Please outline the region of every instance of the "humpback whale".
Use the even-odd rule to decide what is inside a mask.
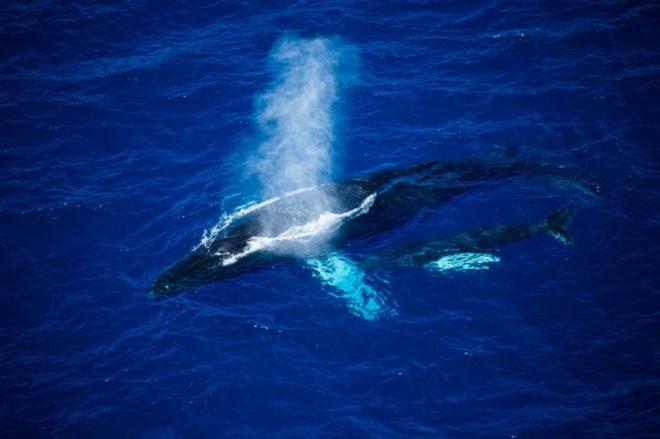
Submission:
[[[496,252],[502,246],[529,238],[537,234],[546,233],[566,245],[572,244],[573,240],[568,230],[575,212],[570,208],[561,208],[549,215],[544,221],[533,224],[498,225],[460,233],[454,236],[442,238],[434,237],[418,242],[408,243],[372,254],[353,254],[355,261],[345,253],[334,251],[321,257],[307,259],[307,265],[311,268],[313,275],[330,288],[330,294],[342,299],[351,313],[366,320],[376,320],[396,315],[396,302],[387,292],[387,283],[379,282],[380,277],[368,273],[377,273],[379,269],[400,269],[419,268],[439,272],[483,270],[490,269],[490,265],[501,261]],[[376,283],[382,285],[384,289],[374,287]]]
[[[534,224],[499,225],[461,233],[449,238],[409,244],[368,256],[364,260],[362,264],[365,268],[374,267],[423,267],[439,271],[460,270],[487,269],[489,263],[498,262],[500,258],[491,254],[492,250],[508,244],[530,238],[535,235],[545,233],[556,239],[564,245],[569,245],[573,243],[573,239],[568,229],[575,213],[574,209],[564,207],[557,210],[547,217],[544,221]]]
[[[405,168],[387,169],[337,182],[332,182],[309,188],[305,188],[237,210],[214,229],[190,254],[161,273],[152,284],[151,290],[158,295],[168,295],[238,275],[245,272],[293,258],[307,258],[319,256],[352,241],[385,232],[403,223],[424,207],[435,206],[467,191],[485,187],[494,182],[520,177],[546,177],[555,182],[567,182],[586,192],[591,192],[588,186],[567,169],[553,164],[535,163],[521,159],[500,159],[488,160],[468,159],[454,162],[433,161]],[[321,198],[331,201],[325,212],[311,214],[299,206],[313,205],[310,201]]]

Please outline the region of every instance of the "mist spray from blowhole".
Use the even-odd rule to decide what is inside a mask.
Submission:
[[[261,219],[263,235],[271,235],[274,228],[281,229],[283,221],[288,221],[291,228],[307,225],[318,227],[318,232],[311,240],[308,232],[304,240],[291,239],[290,244],[282,245],[280,251],[298,253],[313,253],[315,247],[321,246],[336,227],[332,222],[322,221],[331,213],[341,213],[342,205],[323,187],[331,178],[333,170],[333,147],[336,139],[335,130],[335,111],[340,95],[340,80],[352,77],[345,72],[347,58],[355,58],[351,48],[338,41],[324,38],[304,39],[289,36],[282,39],[275,46],[270,56],[276,79],[269,90],[258,96],[256,121],[264,140],[259,145],[253,165],[260,182],[264,198],[281,197],[288,193],[309,189],[305,196],[285,197],[287,215],[264,215]]]

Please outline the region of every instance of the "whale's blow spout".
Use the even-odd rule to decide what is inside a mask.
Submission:
[[[340,60],[347,49],[336,41],[324,38],[305,39],[286,37],[276,44],[270,58],[275,77],[272,87],[257,98],[257,124],[264,138],[259,147],[254,163],[262,188],[264,198],[276,197],[302,188],[319,187],[330,180],[333,170],[333,159],[332,148],[335,140],[334,113],[339,96]],[[302,203],[293,207],[299,214],[307,216],[307,220],[312,221],[321,215],[337,208],[337,201],[327,192],[321,190],[315,198],[301,199]],[[262,223],[265,233],[269,232],[277,218],[263,217]]]

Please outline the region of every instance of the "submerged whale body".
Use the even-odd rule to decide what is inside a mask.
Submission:
[[[574,209],[568,208],[561,208],[549,215],[543,222],[530,224],[498,225],[460,233],[452,237],[408,244],[384,251],[366,257],[363,262],[364,268],[401,267],[423,267],[439,271],[487,269],[489,264],[493,262],[499,262],[499,258],[490,252],[505,245],[524,240],[543,233],[547,234],[565,245],[573,244],[573,239],[568,229],[575,213]]]
[[[554,165],[534,163],[523,160],[464,160],[453,162],[430,162],[406,168],[382,170],[363,176],[298,190],[236,211],[185,258],[164,271],[153,283],[151,290],[158,294],[171,294],[234,276],[258,268],[296,257],[312,257],[328,250],[326,245],[340,246],[353,239],[363,238],[387,231],[406,221],[422,208],[436,205],[464,192],[489,185],[493,182],[521,176],[530,177],[548,177],[558,181],[568,181],[584,190],[589,191],[580,181],[564,169]],[[328,200],[322,212],[312,212],[300,207],[316,205],[313,200]]]
[[[370,321],[392,317],[398,315],[396,301],[389,293],[386,283],[380,282],[381,276],[369,274],[384,269],[402,269],[419,268],[440,273],[482,270],[489,270],[493,264],[501,262],[501,258],[498,253],[502,246],[530,238],[538,234],[546,233],[566,245],[572,244],[572,238],[568,230],[574,214],[574,209],[562,208],[553,213],[541,222],[511,225],[499,225],[463,232],[451,237],[428,237],[422,241],[398,245],[382,251],[369,253],[351,252],[354,259],[340,251],[333,251],[320,257],[308,258],[305,262],[316,278],[329,289],[330,294],[343,300],[349,312],[358,317]]]

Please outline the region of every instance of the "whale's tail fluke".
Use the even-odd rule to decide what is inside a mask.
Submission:
[[[571,245],[573,242],[573,238],[568,229],[576,213],[574,208],[561,208],[550,214],[546,221],[547,232],[554,238],[566,245]]]

